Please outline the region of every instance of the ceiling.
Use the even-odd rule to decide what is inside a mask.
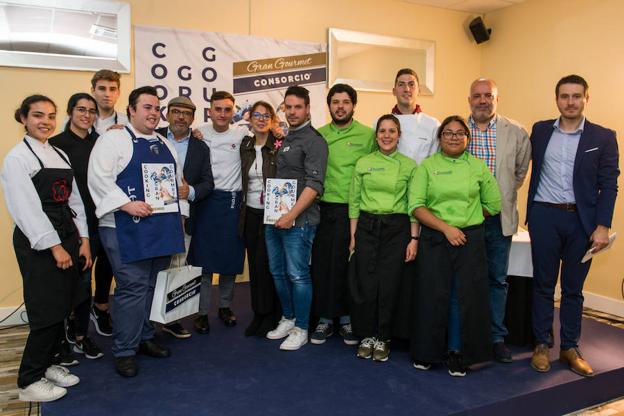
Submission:
[[[484,14],[520,3],[524,2],[526,0],[402,0],[410,3],[430,6],[467,12],[478,14]]]

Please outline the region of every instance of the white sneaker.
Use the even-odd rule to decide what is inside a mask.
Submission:
[[[295,319],[287,319],[283,316],[277,327],[273,330],[267,333],[267,338],[274,340],[281,339],[289,335],[289,332],[294,328],[295,324]]]
[[[47,402],[54,401],[66,395],[67,391],[65,388],[56,386],[51,382],[44,378],[31,384],[25,388],[19,388],[19,400],[26,402]]]
[[[70,387],[75,385],[80,382],[80,378],[72,374],[71,374],[67,368],[57,365],[52,365],[47,369],[44,377],[55,385],[61,387]]]
[[[297,327],[294,327],[290,332],[288,336],[285,341],[284,340],[280,346],[280,349],[290,351],[298,350],[300,348],[308,342],[308,331]]]

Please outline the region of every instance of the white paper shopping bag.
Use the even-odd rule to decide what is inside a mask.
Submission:
[[[198,312],[200,295],[202,268],[187,265],[182,267],[170,268],[162,271],[158,273],[154,294],[150,316],[151,321],[167,324]]]

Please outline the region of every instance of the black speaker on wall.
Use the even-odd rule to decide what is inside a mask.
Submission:
[[[481,17],[477,17],[472,20],[469,26],[471,32],[477,44],[479,44],[489,40],[490,39],[491,29],[487,29]]]

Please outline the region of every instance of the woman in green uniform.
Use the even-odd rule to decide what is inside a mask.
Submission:
[[[488,279],[483,226],[484,216],[498,214],[501,208],[501,198],[497,183],[484,163],[465,151],[470,137],[470,130],[462,116],[450,116],[443,121],[437,134],[441,150],[423,161],[413,178],[410,188],[409,208],[421,225],[418,269],[415,292],[413,332],[411,338],[411,355],[416,369],[428,370],[432,364],[446,360],[450,376],[465,376],[467,365],[486,360],[491,356]]]
[[[400,134],[400,123],[394,115],[386,114],[377,121],[376,138],[379,150],[361,158],[356,164],[349,193],[349,210],[351,241],[349,249],[353,252],[349,272],[349,287],[351,302],[352,326],[355,334],[362,339],[356,355],[360,358],[372,358],[376,361],[387,361],[389,354],[389,344],[393,323],[393,316],[405,263],[416,259],[418,226],[408,215],[408,187],[416,168],[416,162],[396,151]]]

